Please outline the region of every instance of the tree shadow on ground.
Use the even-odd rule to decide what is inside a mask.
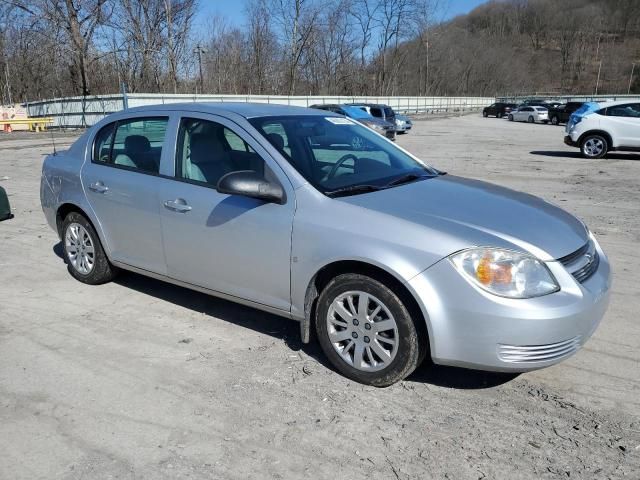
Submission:
[[[117,284],[144,294],[205,315],[214,319],[226,322],[264,334],[281,340],[294,352],[302,351],[329,370],[336,371],[326,358],[312,332],[312,341],[308,344],[301,343],[300,326],[298,322],[219,298],[128,271],[121,271],[114,281]],[[419,368],[406,379],[410,382],[425,383],[448,388],[461,389],[479,389],[490,388],[506,383],[518,375],[487,372],[454,367],[434,365],[428,357]],[[58,242],[53,248],[54,253],[64,261],[62,242]]]

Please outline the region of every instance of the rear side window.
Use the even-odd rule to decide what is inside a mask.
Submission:
[[[113,133],[115,129],[115,122],[102,128],[97,135],[95,139],[93,157],[94,162],[109,163],[112,144],[113,142]]]
[[[640,118],[640,104],[628,104],[624,105],[620,105],[607,108],[606,113],[607,116],[625,117]]]
[[[94,162],[108,164],[119,167],[154,174],[159,174],[161,154],[168,122],[168,117],[150,117],[148,118],[138,118],[118,121],[105,127],[97,134],[95,142],[93,158]]]

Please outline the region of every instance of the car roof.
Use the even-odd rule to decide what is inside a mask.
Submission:
[[[187,103],[176,103],[152,105],[131,108],[121,113],[138,113],[146,111],[173,111],[177,110],[187,112],[196,112],[216,114],[234,113],[248,119],[250,118],[276,116],[294,116],[298,115],[319,116],[336,115],[331,112],[311,108],[285,105],[257,103],[233,102],[189,102]]]
[[[633,99],[629,98],[631,99],[617,101],[597,102],[584,102],[587,103],[598,103],[598,105],[602,108],[608,108],[613,106],[624,105],[634,103],[640,103],[640,102],[637,98]]]

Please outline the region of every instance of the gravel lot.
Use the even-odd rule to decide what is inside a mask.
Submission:
[[[640,478],[640,155],[616,154],[607,160],[587,161],[562,143],[563,129],[552,126],[521,124],[472,116],[417,121],[414,130],[397,142],[445,171],[535,193],[577,214],[590,225],[610,257],[614,271],[612,303],[602,325],[584,349],[561,365],[516,377],[425,365],[407,380],[384,390],[349,382],[329,368],[317,345],[301,346],[297,323],[132,274],[125,274],[112,284],[92,288],[74,281],[66,271],[56,235],[46,226],[39,202],[39,180],[42,157],[51,150],[48,134],[0,135],[0,184],[9,191],[16,218],[0,226],[0,479],[281,478],[478,479],[489,478]],[[59,148],[76,137],[56,134]]]

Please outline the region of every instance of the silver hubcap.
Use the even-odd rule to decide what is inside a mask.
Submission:
[[[327,326],[330,340],[335,350],[346,363],[359,370],[366,371],[376,371],[384,369],[392,362],[397,353],[399,336],[396,321],[387,307],[375,297],[362,291],[349,291],[340,295],[332,302],[327,315]]]
[[[585,142],[584,147],[584,153],[589,156],[598,156],[603,152],[604,148],[604,143],[601,139],[595,138],[590,138]]]
[[[82,225],[75,223],[71,223],[67,228],[65,234],[65,248],[68,260],[75,270],[84,275],[88,275],[93,269],[95,262],[95,253],[94,246],[88,232]]]

